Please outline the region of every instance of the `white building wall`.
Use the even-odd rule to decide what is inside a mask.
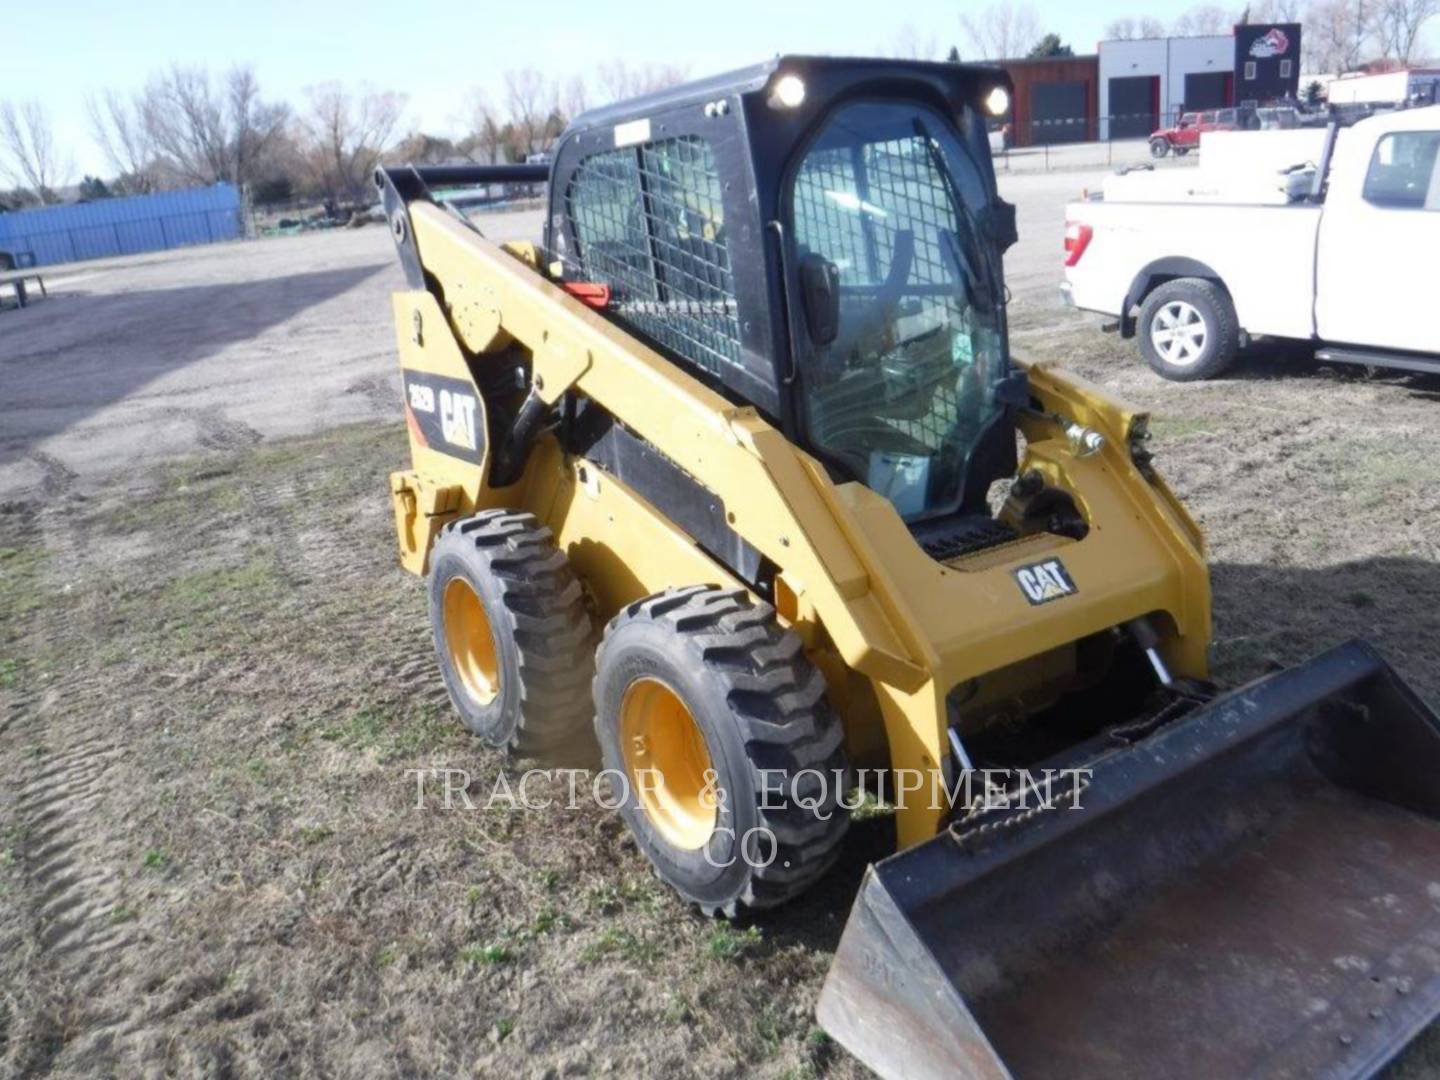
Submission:
[[[1111,114],[1109,102],[1109,82],[1113,77],[1158,76],[1160,80],[1160,117],[1162,124],[1184,100],[1186,74],[1234,72],[1234,37],[1228,35],[1124,41],[1103,41],[1099,43],[1099,91],[1100,139],[1109,138],[1107,117]]]

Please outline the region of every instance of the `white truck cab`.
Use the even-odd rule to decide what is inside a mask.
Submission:
[[[1255,140],[1253,154],[1216,155],[1230,162],[1228,174],[1189,169],[1190,178],[1160,173],[1115,177],[1103,194],[1067,206],[1064,292],[1074,306],[1102,314],[1127,337],[1135,336],[1149,365],[1166,378],[1185,381],[1215,376],[1227,368],[1245,339],[1262,335],[1311,342],[1322,359],[1440,372],[1440,314],[1437,309],[1440,238],[1440,105],[1385,113],[1344,128],[1335,123],[1324,132],[1248,132],[1223,135],[1228,140]],[[1276,150],[1301,156],[1282,171],[1275,168]],[[1247,170],[1233,163],[1247,157],[1261,164]]]

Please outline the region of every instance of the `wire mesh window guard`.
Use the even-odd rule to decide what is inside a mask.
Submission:
[[[662,347],[712,373],[741,363],[740,331],[731,265],[727,249],[720,179],[709,142],[691,135],[595,154],[580,162],[565,193],[576,235],[578,269],[585,279],[612,287],[614,314]]]
[[[930,329],[965,326],[971,317],[947,267],[940,243],[959,228],[944,177],[937,170],[923,138],[915,137],[813,150],[803,161],[794,185],[795,236],[803,249],[819,252],[837,265],[841,289],[843,326],[865,328],[887,338],[924,338]],[[957,412],[951,334],[935,333],[930,348],[909,348],[902,368],[892,374],[886,398],[909,386],[889,410],[884,422],[936,453],[942,446]],[[825,395],[817,417],[827,430],[817,433],[823,442],[840,441],[847,426],[871,422],[877,411],[876,389],[856,380],[846,395],[839,387]],[[840,349],[871,356],[889,351],[897,342],[841,339]],[[890,320],[872,317],[882,310],[896,312]]]
[[[944,116],[908,101],[859,101],[838,107],[813,139],[798,166],[788,200],[799,266],[838,276],[839,317],[833,330],[798,354],[799,408],[807,439],[826,459],[892,502],[902,517],[912,520],[955,510],[966,495],[973,453],[1001,408],[991,390],[1006,370],[998,254],[977,218],[990,196],[978,164]]]

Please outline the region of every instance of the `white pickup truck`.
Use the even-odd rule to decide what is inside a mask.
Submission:
[[[1344,129],[1336,123],[1304,145],[1305,131],[1225,134],[1231,140],[1281,140],[1247,143],[1250,171],[1232,164],[1227,176],[1180,170],[1113,177],[1104,192],[1066,206],[1064,295],[1073,306],[1102,314],[1126,337],[1138,337],[1141,354],[1165,378],[1184,381],[1214,377],[1232,362],[1239,347],[1258,335],[1313,343],[1320,359],[1440,373],[1440,105],[1377,115]],[[1283,172],[1276,172],[1275,150],[1314,153]]]

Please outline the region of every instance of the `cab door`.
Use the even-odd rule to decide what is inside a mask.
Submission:
[[[1435,312],[1436,291],[1432,257],[1440,248],[1440,125],[1429,119],[1432,129],[1400,130],[1381,135],[1366,161],[1357,163],[1332,180],[1321,222],[1318,251],[1317,334],[1325,342],[1440,354],[1440,331]]]

